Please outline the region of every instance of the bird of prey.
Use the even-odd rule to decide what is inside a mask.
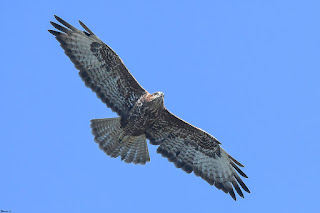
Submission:
[[[115,158],[120,156],[126,163],[144,164],[150,161],[146,138],[154,145],[159,145],[156,151],[175,164],[176,168],[181,168],[188,173],[193,172],[211,184],[222,190],[236,200],[234,189],[240,196],[244,197],[239,185],[247,192],[251,193],[238,174],[246,178],[246,174],[237,166],[244,167],[220,147],[220,143],[216,138],[201,129],[190,124],[171,113],[164,105],[164,94],[160,92],[150,93],[141,86],[131,74],[118,55],[107,45],[100,40],[86,25],[79,21],[85,31],[81,31],[55,15],[56,20],[65,26],[50,22],[58,31],[48,30],[53,34],[75,66],[79,70],[79,74],[86,86],[96,93],[97,97],[110,108],[120,116],[115,118],[95,119],[91,120],[91,126],[94,139],[102,150],[108,155]]]

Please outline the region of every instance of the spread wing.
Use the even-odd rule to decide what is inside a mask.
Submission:
[[[60,31],[48,30],[60,43],[66,54],[71,60],[79,71],[79,74],[87,87],[90,87],[104,103],[119,115],[122,116],[127,114],[139,97],[147,92],[143,89],[127,69],[119,57],[109,46],[105,44],[87,27],[80,21],[81,26],[87,31],[81,31],[66,22],[55,15],[56,20],[66,27],[64,27],[51,21],[51,24]]]
[[[170,162],[174,162],[175,166],[182,169],[188,173],[194,172],[195,175],[199,176],[205,180],[211,185],[215,185],[218,189],[222,189],[225,193],[229,193],[232,198],[236,200],[236,198],[233,187],[242,198],[244,196],[238,184],[246,191],[250,194],[250,191],[238,175],[238,173],[247,179],[247,176],[237,166],[244,167],[219,146],[220,142],[214,137],[202,130],[180,119],[165,109],[164,113],[154,125],[146,131],[146,135],[152,144],[159,145],[157,152],[162,154],[162,156],[167,157]]]

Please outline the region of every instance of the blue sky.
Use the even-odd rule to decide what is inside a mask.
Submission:
[[[0,209],[15,212],[216,212],[319,212],[319,179],[320,85],[320,52],[319,1],[156,1],[58,1],[4,1],[0,10],[1,38],[1,55],[2,59],[0,93],[1,100],[0,187]],[[183,119],[209,132],[222,142],[222,147],[245,166],[244,172],[250,177],[244,181],[252,192],[234,202],[229,196],[192,174],[186,174],[155,152],[157,147],[149,145],[151,162],[144,166],[131,165],[106,156],[93,141],[89,120],[95,118],[116,117],[83,83],[73,65],[48,30],[55,13],[76,27],[80,27],[78,20],[82,21],[97,35],[115,50],[141,85],[150,92],[161,91],[165,93],[165,104],[168,109]]]

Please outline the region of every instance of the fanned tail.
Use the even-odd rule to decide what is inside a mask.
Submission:
[[[95,137],[95,141],[99,144],[100,149],[104,151],[108,155],[114,158],[121,156],[121,160],[123,160],[127,163],[144,164],[150,161],[146,140],[146,136],[144,134],[137,136],[133,136],[127,135],[121,128],[120,121],[120,117],[116,118],[96,119],[91,120],[91,124],[92,132]]]

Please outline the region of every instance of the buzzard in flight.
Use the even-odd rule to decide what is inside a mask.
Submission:
[[[85,25],[80,20],[80,24],[86,31],[81,31],[55,15],[56,20],[65,26],[52,22],[53,27],[60,31],[48,30],[53,34],[75,66],[79,70],[79,74],[86,86],[96,93],[99,99],[120,116],[116,118],[96,119],[91,120],[92,132],[100,148],[108,155],[115,158],[120,156],[127,163],[144,164],[150,161],[146,139],[152,144],[159,145],[157,152],[168,158],[169,162],[174,162],[175,166],[182,169],[188,173],[192,172],[223,191],[230,194],[232,198],[236,200],[234,189],[240,196],[244,197],[239,185],[248,193],[251,193],[238,174],[246,178],[246,174],[239,169],[244,166],[236,160],[220,147],[220,143],[216,138],[204,131],[180,119],[165,108],[164,103],[164,94],[160,92],[150,93],[142,88],[126,67],[121,59],[109,46],[104,43]]]

